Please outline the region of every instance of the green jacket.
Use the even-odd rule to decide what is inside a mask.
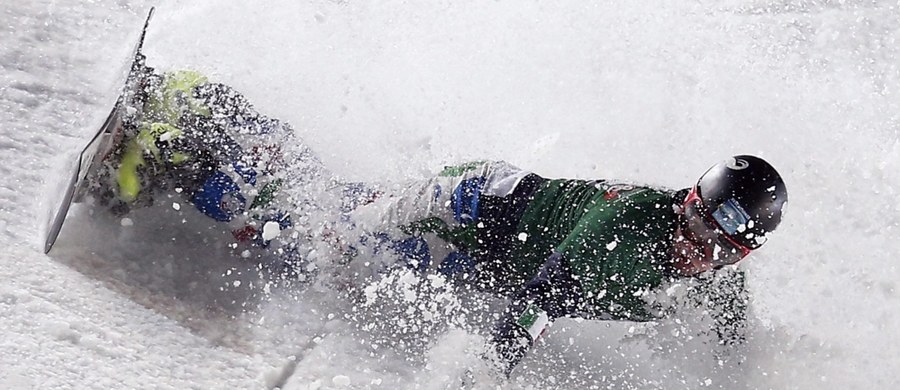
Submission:
[[[579,316],[591,319],[615,319],[645,321],[654,318],[645,307],[644,296],[662,283],[666,276],[662,265],[670,259],[671,243],[676,226],[676,215],[673,209],[675,191],[643,187],[598,180],[541,179],[540,185],[528,196],[523,212],[514,227],[500,233],[490,225],[496,221],[487,220],[444,233],[443,237],[476,259],[480,271],[476,276],[481,287],[508,293],[514,292],[531,279],[550,256],[558,251],[568,262],[584,294]]]
[[[653,289],[659,286],[665,277],[661,265],[668,261],[672,238],[676,225],[676,215],[672,207],[675,192],[599,181],[569,180],[548,180],[537,190],[520,220],[518,230],[524,234],[510,257],[522,276],[529,278],[553,251],[561,253],[570,263],[576,280],[580,282],[586,303],[582,308],[586,317],[637,320],[651,319],[645,308],[643,297]]]

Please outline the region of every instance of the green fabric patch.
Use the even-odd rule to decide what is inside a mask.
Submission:
[[[254,199],[249,209],[254,209],[260,207],[264,207],[268,205],[273,201],[275,196],[277,192],[280,188],[283,182],[283,179],[277,179],[273,181],[268,183],[259,191],[259,195]]]
[[[506,266],[517,279],[510,282],[522,283],[534,274],[547,257],[555,251],[562,253],[569,261],[575,274],[581,282],[588,298],[587,314],[592,317],[614,318],[640,321],[650,319],[643,300],[644,293],[660,285],[664,277],[660,265],[669,260],[668,250],[676,222],[671,206],[673,193],[646,187],[636,187],[627,191],[617,192],[619,196],[608,196],[607,189],[623,187],[602,181],[566,180],[550,180],[540,187],[524,212],[516,233],[526,239],[514,240],[509,262]]]
[[[536,322],[543,310],[539,307],[533,304],[529,304],[527,308],[523,312],[517,320],[516,323],[520,326],[526,329],[530,329]]]
[[[444,221],[437,217],[429,217],[400,227],[401,231],[408,235],[419,235],[423,233],[433,233],[446,242],[451,244],[458,249],[470,252],[478,248],[477,226],[473,225],[463,226],[451,229]]]
[[[453,166],[446,166],[439,174],[439,176],[448,177],[452,177],[461,176],[465,173],[476,169],[484,165],[487,161],[475,161]]]
[[[160,90],[150,95],[148,106],[150,116],[171,124],[178,124],[183,114],[189,112],[195,115],[210,116],[210,109],[193,97],[192,89],[207,83],[208,79],[198,72],[186,70],[164,73],[164,81]]]

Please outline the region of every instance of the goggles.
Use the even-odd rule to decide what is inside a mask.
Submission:
[[[715,211],[711,213],[707,212],[695,186],[688,195],[683,205],[684,211],[684,218],[682,229],[684,237],[690,241],[702,247],[705,258],[715,266],[719,266],[735,264],[750,253],[750,249],[738,243],[725,232],[733,234],[739,230],[748,221],[742,221],[744,214],[737,205],[730,201],[725,202]]]

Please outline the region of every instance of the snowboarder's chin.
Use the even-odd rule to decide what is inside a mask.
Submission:
[[[673,245],[672,266],[677,272],[685,276],[692,276],[706,271],[713,268],[711,262],[707,261],[701,248],[696,244],[685,237],[679,228],[676,232]]]

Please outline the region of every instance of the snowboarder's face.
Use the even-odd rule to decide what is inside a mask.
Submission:
[[[710,270],[716,267],[711,260],[712,254],[708,247],[695,239],[689,238],[691,235],[689,231],[679,226],[675,233],[673,247],[674,267],[683,275],[689,276],[701,273]]]
[[[682,206],[682,221],[676,230],[674,237],[673,249],[674,265],[682,274],[689,275],[697,274],[717,267],[736,263],[748,254],[750,250],[738,245],[721,230],[713,219],[707,216],[701,200],[694,189],[688,196]]]

